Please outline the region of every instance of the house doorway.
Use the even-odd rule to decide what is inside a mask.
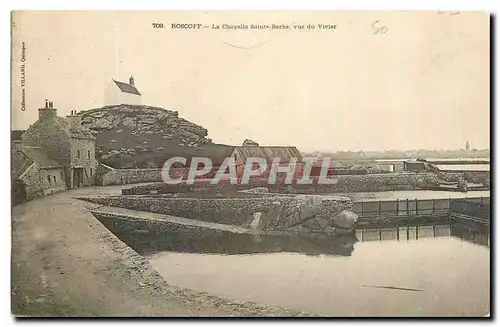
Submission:
[[[84,173],[83,172],[83,168],[73,168],[73,188],[77,188],[83,185],[83,177]]]

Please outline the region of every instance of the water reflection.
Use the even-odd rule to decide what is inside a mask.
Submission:
[[[356,242],[391,241],[409,241],[430,238],[455,237],[473,243],[489,247],[489,231],[487,227],[476,224],[468,224],[455,223],[451,224],[413,225],[392,226],[388,227],[360,228],[350,233],[341,233],[333,235],[322,234],[303,236],[281,236],[234,234],[218,236],[190,236],[183,233],[158,234],[154,233],[136,233],[132,232],[117,234],[122,240],[138,252],[142,254],[151,254],[159,252],[169,252],[234,255],[241,254],[280,253],[280,252],[299,253],[311,256],[323,255],[332,256],[352,256]]]
[[[426,238],[431,238],[448,237],[452,236],[475,244],[489,246],[489,232],[488,227],[478,223],[470,224],[464,224],[459,222],[452,224],[437,224],[429,225],[407,226],[372,228],[363,228],[357,229],[355,233],[357,240],[361,242],[372,241],[394,240],[403,241],[416,240]]]
[[[336,316],[483,316],[490,311],[489,304],[490,277],[489,272],[489,249],[459,238],[477,241],[477,235],[473,238],[459,226],[401,226],[399,241],[393,239],[397,232],[395,228],[367,228],[362,231],[365,237],[375,241],[357,241],[361,230],[348,237],[320,241],[297,237],[291,244],[278,239],[274,243],[263,238],[229,245],[221,241],[216,249],[210,240],[207,244],[200,244],[193,240],[186,242],[184,246],[149,255],[148,259],[152,265],[170,284],[212,294],[317,313],[321,315]],[[327,255],[303,255],[325,253],[332,248],[336,254],[342,247],[349,256]],[[406,241],[400,236],[406,232],[415,239]],[[237,252],[241,255],[220,255]]]
[[[256,235],[236,234],[220,236],[209,236],[192,238],[185,235],[137,235],[124,240],[130,246],[142,254],[149,254],[166,251],[171,252],[212,254],[249,254],[285,252],[300,253],[313,256],[317,255],[350,256],[354,250],[354,244],[358,241],[354,233],[349,234],[306,236],[271,236],[267,235],[263,236]]]

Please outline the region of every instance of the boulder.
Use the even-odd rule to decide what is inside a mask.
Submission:
[[[354,226],[358,219],[358,215],[351,211],[347,210],[343,210],[342,212],[335,216],[331,218],[333,225],[344,228],[350,228]]]
[[[319,226],[321,230],[323,230],[327,227],[330,226],[331,222],[326,218],[318,218],[317,217],[316,222]]]

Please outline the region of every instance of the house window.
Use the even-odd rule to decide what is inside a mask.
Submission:
[[[60,174],[61,180],[64,180],[64,176],[62,171],[60,171]]]
[[[47,175],[47,179],[50,186],[51,184],[51,176],[49,175]]]
[[[80,150],[77,150],[77,158],[80,158]]]
[[[92,151],[88,150],[88,159],[91,159],[91,152]]]
[[[93,170],[91,167],[90,169],[90,176],[91,178],[93,174]]]
[[[56,176],[53,176],[53,179],[55,185],[56,183]]]

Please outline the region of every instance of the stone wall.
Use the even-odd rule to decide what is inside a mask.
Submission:
[[[210,179],[196,180],[193,185],[189,185],[189,190],[194,191],[199,189],[214,188],[224,188],[241,189],[257,187],[267,187],[272,193],[311,194],[348,193],[353,192],[371,192],[395,190],[414,190],[430,188],[439,186],[439,180],[435,174],[429,173],[396,173],[392,174],[343,175],[337,176],[338,180],[337,184],[317,184],[317,178],[311,177],[313,184],[285,184],[283,179],[278,179],[275,184],[269,185],[267,179],[263,178],[250,178],[248,185],[231,185],[229,181],[222,181],[217,185],[212,185]],[[106,185],[119,184],[127,184],[126,181],[132,181],[128,183],[150,182],[161,181],[161,175],[159,170],[155,173],[151,173],[151,178],[142,180],[134,174],[140,174],[139,170],[123,170],[121,171],[116,171],[111,175],[106,178]],[[157,183],[156,185],[136,187],[131,194],[149,194],[152,189],[159,193],[165,193],[176,192],[177,187],[181,193],[186,190],[186,185],[181,184],[171,185],[164,183]],[[172,178],[176,177],[174,172],[171,172]],[[184,174],[182,167],[179,174]]]
[[[114,185],[129,184],[147,182],[161,182],[161,171],[157,169],[118,169],[107,172],[100,177],[101,182],[103,186]]]
[[[185,197],[179,198],[123,196],[119,197],[89,198],[85,200],[109,206],[121,207],[129,209],[170,215],[212,222],[263,230],[276,230],[281,231],[286,230],[300,232],[309,231],[323,231],[334,224],[334,218],[346,210],[352,210],[353,205],[351,199],[344,197],[298,196],[282,196],[257,195],[252,196],[229,198],[213,198]]]
[[[162,182],[161,169],[155,168],[150,169],[117,169],[106,172],[100,177],[101,184],[104,186],[113,185],[118,185],[139,183],[150,182]],[[184,168],[171,168],[169,174],[172,179],[176,179],[181,177],[185,179],[187,178],[188,169]]]
[[[451,182],[455,182],[460,183],[465,181],[470,183],[483,184],[485,187],[490,188],[490,171],[463,171],[461,172],[439,172],[438,177],[446,181]]]
[[[468,171],[463,173],[466,181],[474,183],[480,183],[489,188],[490,188],[491,184],[490,171]]]

